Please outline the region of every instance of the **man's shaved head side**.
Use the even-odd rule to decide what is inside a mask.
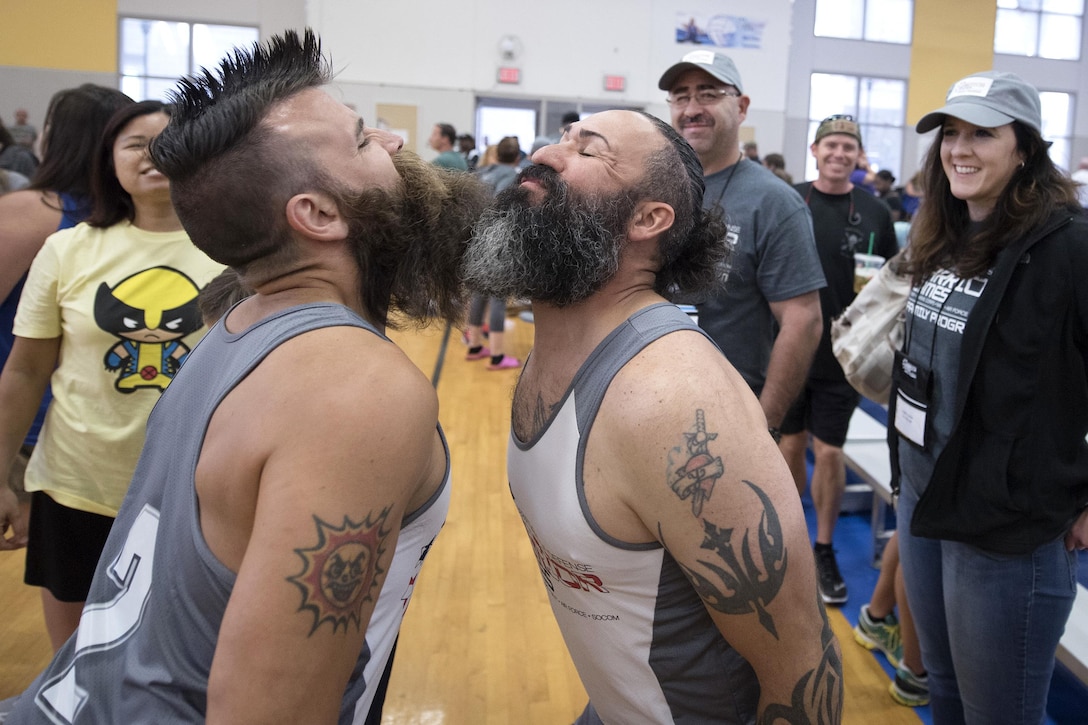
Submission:
[[[324,190],[326,176],[309,162],[305,155],[281,142],[262,121],[277,104],[302,91],[327,84],[332,76],[329,62],[322,56],[319,38],[308,28],[301,37],[291,30],[247,50],[239,49],[222,60],[216,71],[205,69],[195,76],[182,79],[170,98],[176,109],[167,128],[153,142],[150,153],[156,166],[171,179],[172,196],[178,216],[195,244],[215,260],[244,271],[249,264],[283,252],[291,236],[283,212],[287,201],[298,192]]]

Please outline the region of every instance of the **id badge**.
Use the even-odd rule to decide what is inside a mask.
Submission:
[[[930,404],[930,392],[931,372],[929,368],[913,360],[897,350],[893,370],[893,378],[897,386],[897,397],[894,424],[899,434],[915,445],[924,449],[928,441],[928,415]]]

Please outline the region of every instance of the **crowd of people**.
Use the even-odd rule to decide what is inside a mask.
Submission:
[[[646,722],[841,722],[844,702],[843,654],[825,609],[848,601],[833,542],[846,477],[842,444],[859,398],[830,350],[829,324],[858,294],[854,268],[896,257],[912,282],[889,408],[889,452],[898,500],[896,534],[885,549],[880,578],[853,631],[859,645],[882,651],[896,671],[889,691],[904,706],[932,703],[934,723],[1041,722],[1059,639],[1076,593],[1076,550],[1088,548],[1088,308],[1086,219],[1074,183],[1046,154],[1037,90],[1013,74],[984,71],[959,81],[916,130],[939,129],[921,168],[904,187],[866,161],[861,125],[845,114],[821,120],[810,143],[817,179],[791,186],[783,160],[739,136],[751,101],[734,60],[717,50],[692,50],[661,73],[670,119],[628,109],[570,116],[527,154],[512,135],[477,155],[472,137],[435,123],[430,164],[322,90],[332,75],[317,35],[287,31],[179,84],[168,105],[88,84],[53,96],[40,139],[24,113],[0,143],[41,157],[25,188],[0,195],[0,463],[13,473],[0,490],[0,549],[26,548],[26,583],[40,588],[54,659],[23,694],[0,704],[0,722],[257,721],[377,723],[404,611],[451,502],[450,459],[433,386],[385,334],[401,320],[465,325],[466,358],[520,371],[511,405],[508,478],[558,625],[590,699],[575,725]],[[507,301],[532,304],[534,351],[523,363],[503,349]],[[810,487],[817,527],[809,532],[801,501]],[[911,222],[904,252],[893,223]]]

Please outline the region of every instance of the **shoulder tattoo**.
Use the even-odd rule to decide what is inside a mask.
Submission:
[[[685,444],[672,449],[668,458],[667,474],[669,486],[681,500],[691,499],[693,516],[701,519],[704,537],[701,547],[716,556],[697,560],[702,568],[698,570],[681,565],[697,592],[708,605],[726,614],[746,614],[755,612],[762,626],[777,638],[777,628],[766,607],[776,596],[785,579],[788,558],[781,523],[770,497],[758,486],[747,480],[742,481],[760,500],[763,509],[757,531],[723,528],[701,517],[704,503],[710,499],[724,471],[723,459],[710,453],[709,445],[719,434],[706,431],[704,410],[698,409],[693,430],[684,433]]]
[[[334,634],[342,625],[346,634],[350,624],[354,624],[357,632],[361,626],[361,612],[364,602],[372,601],[378,576],[384,572],[380,565],[380,559],[386,551],[384,543],[391,530],[387,520],[392,507],[387,507],[375,516],[368,516],[364,522],[354,523],[345,515],[342,526],[331,525],[314,516],[317,532],[317,543],[312,547],[294,549],[304,563],[302,571],[286,579],[299,588],[302,598],[299,610],[308,612],[314,616],[310,636],[326,621],[332,625]]]

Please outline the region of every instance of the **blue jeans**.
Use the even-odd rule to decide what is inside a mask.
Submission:
[[[920,493],[904,475],[897,515],[901,566],[929,680],[934,725],[967,723],[982,725],[1001,723],[1032,725],[1045,722],[1045,707],[1057,648],[1076,595],[1076,556],[1066,551],[1061,537],[1025,555],[995,554],[964,543],[910,536],[908,527]]]

